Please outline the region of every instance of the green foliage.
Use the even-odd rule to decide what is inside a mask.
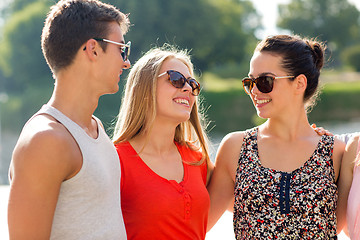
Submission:
[[[50,71],[42,55],[40,43],[40,38],[44,19],[48,10],[48,5],[40,1],[28,5],[22,10],[13,14],[7,23],[4,29],[4,39],[1,43],[0,48],[0,68],[7,80],[5,84],[5,90],[12,92],[21,92],[30,87],[49,86],[52,84]]]
[[[211,122],[212,129],[210,133],[212,135],[222,134],[227,133],[232,131],[243,130],[255,126],[253,121],[253,117],[256,113],[251,101],[249,97],[242,91],[231,90],[229,91],[221,92],[205,91],[201,94],[204,96],[204,105],[208,107],[207,113],[208,117]]]
[[[360,72],[360,44],[356,45],[355,45],[348,48],[343,52],[341,56],[344,62],[348,64],[348,65],[352,67],[358,72]]]
[[[134,44],[131,59],[137,59],[150,48],[156,46],[160,46],[166,42],[177,45],[182,48],[192,49],[193,60],[195,65],[198,69],[204,70],[212,66],[224,64],[230,62],[241,62],[248,54],[248,50],[249,42],[255,41],[253,33],[259,25],[259,19],[253,6],[248,2],[229,0],[218,1],[212,0],[199,0],[195,1],[191,0],[174,1],[164,0],[111,0],[107,1],[119,7],[120,10],[126,13],[130,13],[130,20],[133,26],[126,38],[131,39]],[[253,24],[247,24],[250,16]]]
[[[0,16],[4,18],[6,18],[10,16],[16,12],[21,11],[27,7],[27,6],[32,4],[36,2],[39,2],[44,3],[50,6],[51,5],[58,1],[56,0],[1,0],[7,3],[3,6],[5,7],[3,8]]]
[[[278,26],[282,28],[290,30],[294,33],[309,37],[317,37],[321,40],[327,42],[332,54],[334,63],[338,62],[338,54],[341,49],[347,46],[349,46],[360,40],[360,13],[357,8],[346,0],[293,0],[288,4],[283,4],[279,6],[279,13]]]
[[[11,94],[7,102],[1,104],[1,122],[4,129],[10,130],[14,132],[18,132],[29,118],[49,99],[51,95],[52,89],[48,88],[46,87],[32,88],[28,88],[23,92],[19,94]]]
[[[0,18],[2,19],[6,19],[11,13],[11,7],[10,7],[13,1],[16,1],[14,0],[2,0],[0,3]]]
[[[232,0],[225,0],[221,1],[215,0],[211,0],[212,6],[215,8],[219,15],[218,32],[214,39],[217,43],[211,54],[214,59],[214,63],[211,67],[222,67],[225,65],[237,65],[241,66],[251,56],[257,40],[255,39],[254,34],[255,30],[261,26],[260,19],[253,6],[250,1],[242,1],[240,2]],[[236,75],[232,75],[234,78]]]
[[[360,110],[358,106],[359,102],[360,90],[360,78],[359,81],[353,82],[342,82],[332,83],[326,84],[320,96],[320,100],[313,110],[309,115],[310,122],[314,122],[339,121],[348,121],[352,119],[359,119],[360,115]]]
[[[101,119],[104,126],[108,133],[111,134],[113,131],[112,127],[114,126],[114,122],[119,111],[120,107],[123,90],[126,83],[126,73],[123,73],[123,74],[119,83],[119,91],[115,94],[106,95],[101,97],[100,97],[98,106],[94,114]]]

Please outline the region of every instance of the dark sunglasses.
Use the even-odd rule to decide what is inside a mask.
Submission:
[[[170,82],[175,88],[179,88],[180,89],[184,87],[187,82],[191,87],[192,89],[192,95],[197,96],[199,95],[200,91],[200,83],[198,83],[195,79],[191,78],[185,78],[185,76],[179,72],[174,70],[169,70],[157,76],[159,77],[164,76],[162,75],[168,74]]]
[[[269,76],[260,76],[256,78],[252,78],[248,77],[242,79],[243,88],[248,95],[250,95],[251,91],[253,88],[255,84],[259,91],[263,93],[269,93],[273,90],[274,80],[277,79],[290,78],[294,78],[294,76],[283,76],[279,77]]]
[[[129,57],[130,53],[131,43],[130,41],[127,43],[126,44],[113,41],[107,39],[99,38],[92,38],[97,41],[101,41],[114,44],[120,46],[121,46],[121,55],[124,61],[127,61]]]

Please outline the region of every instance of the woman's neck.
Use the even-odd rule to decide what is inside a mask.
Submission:
[[[274,136],[290,141],[298,138],[310,136],[316,134],[312,127],[310,125],[306,113],[293,116],[289,116],[285,118],[272,118],[267,120],[264,124],[259,127],[260,133],[265,135]]]
[[[176,126],[172,126],[169,124],[158,124],[155,122],[151,128],[141,134],[130,140],[130,143],[135,147],[140,148],[145,152],[149,151],[154,152],[165,152],[174,147],[174,142],[175,130]]]

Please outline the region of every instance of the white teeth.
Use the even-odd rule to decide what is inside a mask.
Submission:
[[[182,104],[184,104],[189,105],[189,101],[185,99],[175,99],[175,102]]]
[[[256,104],[261,104],[270,102],[272,100],[268,99],[266,100],[259,100],[255,101],[258,103]]]

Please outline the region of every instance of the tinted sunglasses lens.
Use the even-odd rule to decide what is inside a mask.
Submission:
[[[123,48],[122,51],[121,55],[124,61],[128,60],[129,53],[129,49],[130,50],[128,46],[127,46]]]
[[[124,61],[127,61],[129,57],[130,53],[131,43],[130,40],[126,45],[126,46],[122,48],[122,52],[121,55]]]
[[[173,86],[177,88],[181,88],[184,87],[185,83],[186,79],[185,81],[184,75],[183,77],[180,73],[174,71],[170,71],[168,72],[170,80]]]
[[[192,89],[192,94],[195,96],[199,95],[200,91],[200,84],[194,79],[189,79],[188,82]]]
[[[174,71],[168,71],[169,76],[171,84],[175,87],[178,88],[182,88],[184,87],[186,82],[188,82],[192,89],[192,93],[195,97],[196,96],[200,93],[200,84],[194,79],[185,79],[185,78],[181,73]]]
[[[242,80],[243,86],[244,89],[247,94],[250,94],[251,90],[252,90],[253,84],[252,80],[248,78],[246,78]]]
[[[256,79],[256,85],[260,92],[265,93],[270,93],[272,91],[273,87],[274,78],[270,76],[261,76]]]

